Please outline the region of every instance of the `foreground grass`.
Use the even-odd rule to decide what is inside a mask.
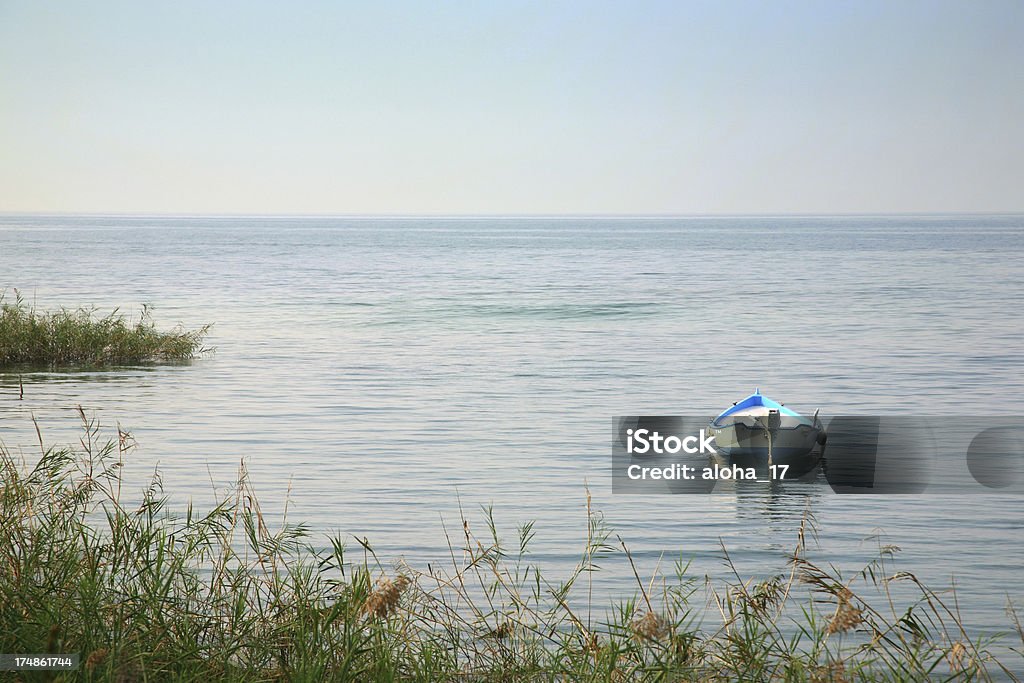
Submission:
[[[0,451],[0,653],[81,653],[82,666],[71,674],[18,673],[23,680],[321,681],[326,680],[823,681],[1005,680],[1013,676],[961,628],[956,609],[906,572],[892,573],[887,547],[861,572],[849,578],[811,562],[804,550],[814,522],[808,521],[796,539],[788,571],[772,578],[713,585],[687,577],[684,567],[637,582],[635,596],[605,607],[591,605],[589,578],[612,555],[633,566],[626,544],[611,535],[588,505],[588,528],[581,533],[580,559],[556,581],[530,563],[531,523],[521,527],[514,544],[503,544],[488,513],[485,532],[477,535],[463,518],[446,567],[381,566],[365,541],[350,554],[338,537],[314,547],[302,525],[269,530],[243,471],[234,490],[208,512],[170,516],[156,478],[138,505],[128,506],[121,498],[121,467],[132,446],[131,436],[119,430],[115,439],[103,440],[98,425],[79,409],[84,429],[80,449],[50,448],[31,467]],[[917,598],[897,609],[888,587],[897,582],[912,586]],[[594,624],[588,613],[606,617]]]
[[[7,302],[0,293],[0,367],[22,364],[55,366],[66,365],[124,364],[157,360],[162,361],[188,360],[202,351],[202,342],[210,326],[192,330],[177,329],[161,332],[155,328],[148,309],[144,307],[141,315],[135,323],[129,322],[116,310],[105,316],[97,316],[95,311],[82,308],[75,310],[62,309],[54,312],[38,312],[17,295],[14,302]]]

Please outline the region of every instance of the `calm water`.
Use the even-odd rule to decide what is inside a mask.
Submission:
[[[1024,300],[1024,216],[617,219],[432,219],[61,217],[0,217],[0,287],[18,288],[41,308],[87,304],[133,311],[148,302],[159,325],[212,323],[215,354],[187,366],[25,376],[25,399],[18,401],[16,377],[0,375],[0,439],[30,459],[38,452],[28,413],[36,414],[50,442],[75,439],[75,404],[131,430],[140,444],[129,473],[140,484],[158,464],[174,505],[206,501],[229,484],[245,458],[266,512],[280,515],[290,486],[289,520],[307,520],[315,530],[368,537],[381,557],[424,566],[447,555],[442,522],[457,530],[459,499],[481,532],[480,505],[491,504],[510,541],[517,523],[537,519],[536,561],[563,576],[579,556],[585,536],[585,483],[612,526],[628,541],[642,572],[652,571],[662,555],[692,559],[695,575],[727,576],[718,543],[723,540],[741,574],[767,574],[783,568],[803,511],[809,505],[821,524],[819,555],[850,571],[874,556],[879,531],[902,548],[897,565],[939,586],[956,582],[965,620],[974,630],[1005,630],[1007,596],[1024,605],[1024,499],[1018,496],[930,497],[835,496],[822,486],[781,491],[753,484],[727,496],[612,496],[609,435],[614,414],[712,414],[756,387],[798,409],[823,413],[895,411],[982,414],[1016,400],[1024,386],[1021,305]],[[628,568],[612,560],[596,584],[606,597],[633,592]]]

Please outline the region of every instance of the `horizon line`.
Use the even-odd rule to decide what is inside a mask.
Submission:
[[[701,218],[861,217],[902,216],[1015,216],[1024,214],[1024,209],[1008,211],[910,211],[888,212],[875,211],[859,212],[799,212],[675,213],[452,213],[333,213],[307,212],[182,212],[28,211],[14,211],[0,210],[0,217],[16,217],[23,216],[46,217],[121,218],[329,218],[356,219],[611,219],[678,219]]]

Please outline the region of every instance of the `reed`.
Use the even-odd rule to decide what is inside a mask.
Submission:
[[[15,300],[11,302],[0,292],[0,367],[22,365],[49,366],[122,364],[155,361],[178,361],[190,359],[205,350],[202,344],[210,326],[189,330],[179,327],[166,331],[157,330],[148,307],[144,306],[138,318],[132,322],[116,310],[104,316],[97,315],[96,310],[83,308],[41,312],[26,303],[20,294],[15,291]]]
[[[121,429],[107,439],[97,422],[79,408],[83,431],[80,448],[42,448],[33,465],[0,448],[0,651],[9,653],[78,652],[83,665],[59,680],[300,681],[345,680],[815,681],[1008,680],[1013,671],[993,656],[990,643],[971,638],[961,625],[955,601],[922,585],[911,573],[893,571],[894,547],[880,547],[878,556],[858,573],[847,577],[808,558],[815,523],[808,515],[795,541],[787,570],[777,576],[715,583],[689,576],[684,563],[642,577],[627,547],[587,503],[587,529],[581,529],[580,560],[553,578],[530,561],[534,524],[523,524],[509,543],[502,539],[489,508],[476,519],[462,513],[458,528],[447,532],[450,561],[444,566],[381,565],[366,539],[349,547],[337,536],[315,542],[303,524],[269,528],[242,467],[235,487],[204,513],[189,507],[178,516],[168,512],[158,475],[133,505],[121,495],[121,471],[135,444]],[[606,605],[595,605],[590,580],[603,564],[616,561],[633,568],[635,594]],[[903,605],[889,591],[896,583],[912,586],[916,597]],[[52,680],[49,674],[23,674],[22,680]]]

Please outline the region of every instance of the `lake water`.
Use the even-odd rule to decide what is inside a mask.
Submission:
[[[158,464],[173,506],[204,502],[229,485],[244,458],[266,513],[279,517],[290,488],[289,521],[306,520],[316,532],[366,536],[383,560],[402,557],[418,568],[448,556],[442,522],[457,532],[459,500],[477,530],[484,531],[480,505],[493,504],[500,527],[511,540],[517,523],[537,519],[534,559],[558,577],[579,559],[586,533],[585,485],[610,524],[627,541],[642,575],[681,555],[697,576],[727,577],[720,539],[743,575],[765,575],[783,569],[804,509],[810,507],[820,524],[818,556],[852,571],[875,555],[879,541],[901,545],[897,568],[913,571],[935,587],[956,584],[965,622],[973,631],[1008,631],[1007,598],[1024,605],[1024,496],[838,496],[822,486],[775,488],[754,485],[716,496],[613,496],[609,469],[611,417],[630,414],[703,414],[717,412],[757,387],[803,412],[981,415],[1014,403],[1024,387],[1021,306],[1024,301],[1024,216],[907,217],[573,218],[0,217],[0,287],[17,288],[40,308],[87,305],[136,313],[147,302],[159,325],[215,323],[208,341],[217,351],[189,365],[24,375],[25,400],[18,400],[17,376],[0,374],[0,439],[30,460],[38,451],[30,411],[51,443],[75,440],[75,405],[132,431],[139,444],[128,474],[139,486]],[[610,560],[595,584],[606,598],[633,593],[629,566]]]

